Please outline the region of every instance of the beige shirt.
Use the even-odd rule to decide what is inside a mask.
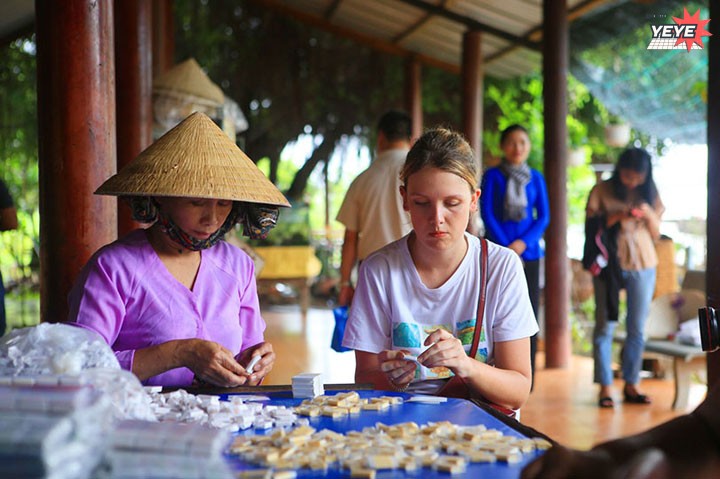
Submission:
[[[404,164],[408,149],[392,149],[379,154],[369,167],[354,180],[348,190],[336,219],[349,230],[358,232],[358,259],[362,260],[376,250],[402,237],[410,231],[411,225],[409,216],[402,206],[402,200],[399,189],[401,184],[399,174]]]
[[[625,214],[621,221],[617,237],[617,248],[620,267],[627,271],[635,271],[658,266],[658,260],[654,242],[658,238],[654,238],[645,221],[628,215],[629,210],[642,202],[636,192],[631,192],[625,202],[614,196],[610,180],[606,180],[594,186],[590,193],[586,210],[588,217],[600,214],[607,216],[619,213]],[[651,207],[659,217],[665,209],[659,195]]]

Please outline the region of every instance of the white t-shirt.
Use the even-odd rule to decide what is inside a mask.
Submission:
[[[371,255],[362,263],[342,346],[374,354],[391,349],[406,349],[416,356],[427,348],[422,343],[432,331],[442,327],[459,338],[465,346],[466,352],[470,349],[477,320],[480,283],[480,240],[466,232],[465,237],[468,242],[468,251],[458,268],[444,284],[434,289],[427,288],[422,282],[410,255],[407,243],[408,235],[390,244]],[[529,299],[526,281],[520,258],[510,250],[488,241],[488,279],[484,318],[476,359],[490,365],[494,364],[493,345],[497,342],[505,342],[532,336],[539,330]],[[418,367],[413,381],[442,379],[450,377],[453,373],[446,368],[433,368]]]
[[[337,216],[337,220],[350,230],[358,232],[358,259],[363,260],[372,252],[402,237],[410,231],[411,225],[409,216],[402,206],[402,200],[399,190],[401,184],[399,176],[407,155],[408,149],[391,149],[380,154],[370,166],[353,181],[347,192]]]

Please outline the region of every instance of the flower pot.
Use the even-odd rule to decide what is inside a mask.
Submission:
[[[607,145],[614,147],[623,147],[627,145],[630,140],[630,126],[627,124],[614,124],[605,126],[605,137]]]
[[[587,156],[584,148],[580,147],[581,148],[576,148],[568,150],[567,157],[568,166],[580,166],[585,164]]]

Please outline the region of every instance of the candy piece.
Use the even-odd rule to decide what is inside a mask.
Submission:
[[[253,374],[253,369],[257,364],[260,361],[261,357],[260,355],[255,355],[257,356],[253,356],[250,362],[246,368],[246,372],[249,374]]]

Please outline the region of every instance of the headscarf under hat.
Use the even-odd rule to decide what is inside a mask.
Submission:
[[[233,202],[233,207],[225,222],[218,231],[206,240],[201,240],[186,234],[168,216],[163,214],[156,201],[151,197],[130,197],[130,203],[132,218],[141,223],[151,224],[157,221],[161,224],[166,232],[178,243],[191,250],[205,249],[217,243],[236,223],[241,223],[243,230],[243,235],[253,239],[265,239],[270,230],[276,226],[279,213],[277,207],[239,202]]]

